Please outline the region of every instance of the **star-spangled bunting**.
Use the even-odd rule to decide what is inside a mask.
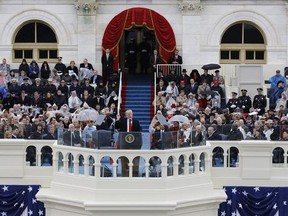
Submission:
[[[218,216],[264,216],[275,216],[276,214],[280,216],[288,216],[288,187],[234,187],[224,187],[224,191],[226,192],[227,196],[226,202],[221,203],[218,210]]]
[[[36,195],[41,187],[38,185],[30,185],[26,186],[14,185],[0,185],[0,216],[21,216],[25,209],[27,209],[27,212],[29,216],[45,216],[45,211],[44,204],[36,199]]]

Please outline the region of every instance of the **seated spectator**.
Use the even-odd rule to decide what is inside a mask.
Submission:
[[[90,84],[90,79],[89,78],[85,78],[84,80],[84,84],[81,86],[82,92],[81,94],[83,94],[84,90],[87,90],[89,94],[89,95],[93,96],[91,95],[94,95],[94,89]]]
[[[199,146],[204,144],[203,141],[205,140],[204,137],[203,131],[204,132],[201,124],[200,124],[196,126],[194,131],[193,129],[192,132],[192,146]]]
[[[72,81],[72,77],[70,76],[68,71],[67,70],[65,71],[64,72],[61,78],[60,84],[61,86],[61,81],[64,80],[67,85],[71,85]]]
[[[43,108],[45,105],[45,108],[47,103],[48,105],[48,103],[52,105],[53,104],[55,103],[53,95],[49,92],[46,92],[46,93],[43,99]]]
[[[27,77],[23,78],[23,85],[22,83],[20,87],[21,91],[26,91],[24,92],[28,95],[31,95],[32,91],[33,93],[33,88],[32,90],[30,83],[29,84],[29,79],[30,78]]]
[[[38,77],[39,77],[40,70],[38,64],[35,60],[32,60],[32,61],[29,66],[29,71],[28,76],[34,84],[35,79]]]
[[[212,125],[208,127],[207,132],[207,140],[222,140],[222,138],[217,132],[217,126],[214,124],[212,124]]]
[[[186,123],[182,123],[182,124],[179,135],[178,147],[190,147],[191,145],[191,129],[190,124]]]
[[[78,69],[74,60],[71,60],[69,65],[66,69],[66,70],[70,76],[74,74],[76,74],[78,77]]]
[[[68,102],[67,98],[65,94],[63,94],[61,90],[57,90],[57,91],[56,95],[53,95],[55,105],[58,107],[61,107],[63,105],[68,103]]]
[[[97,130],[95,124],[94,126],[94,122],[92,121],[88,121],[88,122],[83,131],[82,138],[83,142],[85,143],[90,139],[92,139],[92,133]]]
[[[51,75],[51,71],[49,65],[47,61],[44,61],[41,66],[40,73],[40,77],[42,81],[43,84],[47,84],[46,83],[48,79]]]
[[[167,87],[166,86],[164,83],[164,80],[162,79],[160,79],[156,87],[156,94],[161,91],[161,92],[165,92]]]
[[[107,96],[107,90],[106,85],[105,87],[102,81],[100,81],[98,86],[96,87],[95,91],[95,95],[98,94],[99,94],[104,98],[108,97]]]
[[[43,139],[46,140],[57,140],[57,138],[58,138],[56,134],[54,125],[49,125],[47,131],[47,132],[48,133],[44,134]]]
[[[187,102],[188,99],[187,98],[184,90],[181,90],[179,95],[177,96],[176,101],[178,105],[178,106],[182,106],[184,102],[185,103],[187,104]]]
[[[72,90],[73,91],[75,91],[78,97],[81,97],[82,90],[79,84],[78,83],[78,79],[74,78],[72,81],[72,86],[71,84],[69,91],[71,95]]]
[[[187,94],[187,88],[184,80],[181,80],[179,85],[178,88],[179,92],[183,90],[184,92],[186,96]]]
[[[84,89],[83,96],[80,98],[84,105],[84,103],[88,103],[86,104],[90,107],[94,106],[93,105],[93,99],[91,95],[89,93],[87,89],[85,91]]]
[[[50,77],[47,81],[47,83],[44,87],[44,89],[43,94],[47,94],[45,93],[50,92],[53,96],[56,92],[56,88],[57,89],[54,83],[53,84],[53,79],[51,78]]]
[[[98,71],[97,70],[93,70],[93,74],[91,78],[90,77],[90,82],[94,88],[95,89],[97,85],[100,85],[98,84],[102,81],[103,83],[103,77],[100,75],[98,75]]]
[[[19,66],[19,70],[18,68],[19,74],[22,70],[23,72],[24,70],[25,74],[29,74],[29,65],[27,63],[26,59],[23,59],[20,65]]]
[[[198,87],[197,93],[198,97],[198,101],[200,108],[204,108],[203,109],[207,107],[208,103],[208,101],[211,97],[211,90],[208,84],[204,81],[203,84]]]
[[[93,108],[95,109],[98,104],[101,111],[105,106],[105,100],[102,96],[101,98],[102,95],[100,94],[102,93],[96,92],[96,96],[94,98],[93,96],[92,103],[92,108]]]
[[[20,95],[17,99],[17,103],[21,105],[22,106],[30,106],[31,104],[31,98],[26,94],[25,90],[22,90]]]
[[[227,140],[243,140],[243,136],[240,130],[239,129],[239,123],[236,122],[232,124],[231,129],[231,130],[228,135]]]
[[[39,124],[36,125],[36,129],[31,135],[29,138],[30,139],[41,140],[43,135],[43,125],[39,123]]]
[[[190,79],[190,81],[186,88],[187,88],[186,91],[187,94],[193,93],[192,94],[196,95],[198,91],[198,83],[195,82],[194,79]]]
[[[201,83],[201,77],[197,69],[193,69],[190,74],[190,82],[192,78],[193,79],[195,83],[199,84],[198,85],[198,87]]]
[[[68,100],[68,105],[70,110],[68,111],[72,113],[75,112],[76,109],[81,106],[83,102],[80,99],[77,95],[76,91],[72,91],[71,94],[71,95]]]
[[[109,108],[112,103],[113,103],[117,105],[118,105],[118,98],[117,94],[113,91],[108,96],[105,103]]]
[[[74,124],[69,124],[69,128],[68,131],[64,132],[63,137],[64,145],[79,147],[81,147],[83,143],[81,139],[79,131],[75,130],[75,128]]]
[[[175,82],[173,81],[171,81],[167,87],[166,90],[166,94],[168,92],[172,92],[172,96],[176,98],[179,94],[179,92],[178,87],[177,87]]]

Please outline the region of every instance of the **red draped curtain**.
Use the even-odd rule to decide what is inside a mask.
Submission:
[[[118,69],[119,61],[119,43],[125,30],[129,30],[135,26],[144,26],[150,30],[154,30],[155,36],[157,41],[159,45],[159,53],[165,63],[169,60],[170,55],[175,51],[176,45],[175,36],[172,28],[166,19],[162,16],[156,12],[152,10],[144,8],[132,8],[122,12],[113,18],[108,25],[105,31],[102,42],[103,53],[106,49],[110,49],[112,54],[114,57],[114,69]]]

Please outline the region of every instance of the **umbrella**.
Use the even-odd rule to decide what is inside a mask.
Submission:
[[[202,69],[203,69],[206,70],[204,69],[208,70],[212,70],[221,68],[222,67],[218,64],[210,63],[212,64],[207,64],[203,66],[202,65]]]
[[[80,121],[96,121],[96,119],[97,119],[99,115],[97,111],[95,109],[91,108],[86,108],[88,109],[83,109],[79,111],[76,115],[77,116],[76,119]]]
[[[168,120],[168,124],[170,124],[175,121],[183,123],[187,123],[190,124],[190,123],[189,119],[185,116],[181,115],[176,115],[172,117]]]

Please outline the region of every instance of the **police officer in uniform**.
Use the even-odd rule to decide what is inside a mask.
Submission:
[[[235,110],[237,106],[238,108],[238,103],[237,94],[236,92],[232,92],[232,98],[228,100],[227,105],[226,103],[226,108],[228,108],[230,113],[233,113]]]
[[[244,113],[249,113],[250,111],[251,106],[252,108],[252,102],[250,96],[247,96],[247,91],[246,89],[242,89],[241,91],[242,95],[238,97],[238,107],[242,109]]]
[[[257,88],[258,94],[259,95],[255,95],[253,101],[253,108],[256,109],[257,109],[258,115],[263,115],[265,113],[265,109],[267,104],[266,96],[264,95],[263,94],[263,89],[261,88]]]

